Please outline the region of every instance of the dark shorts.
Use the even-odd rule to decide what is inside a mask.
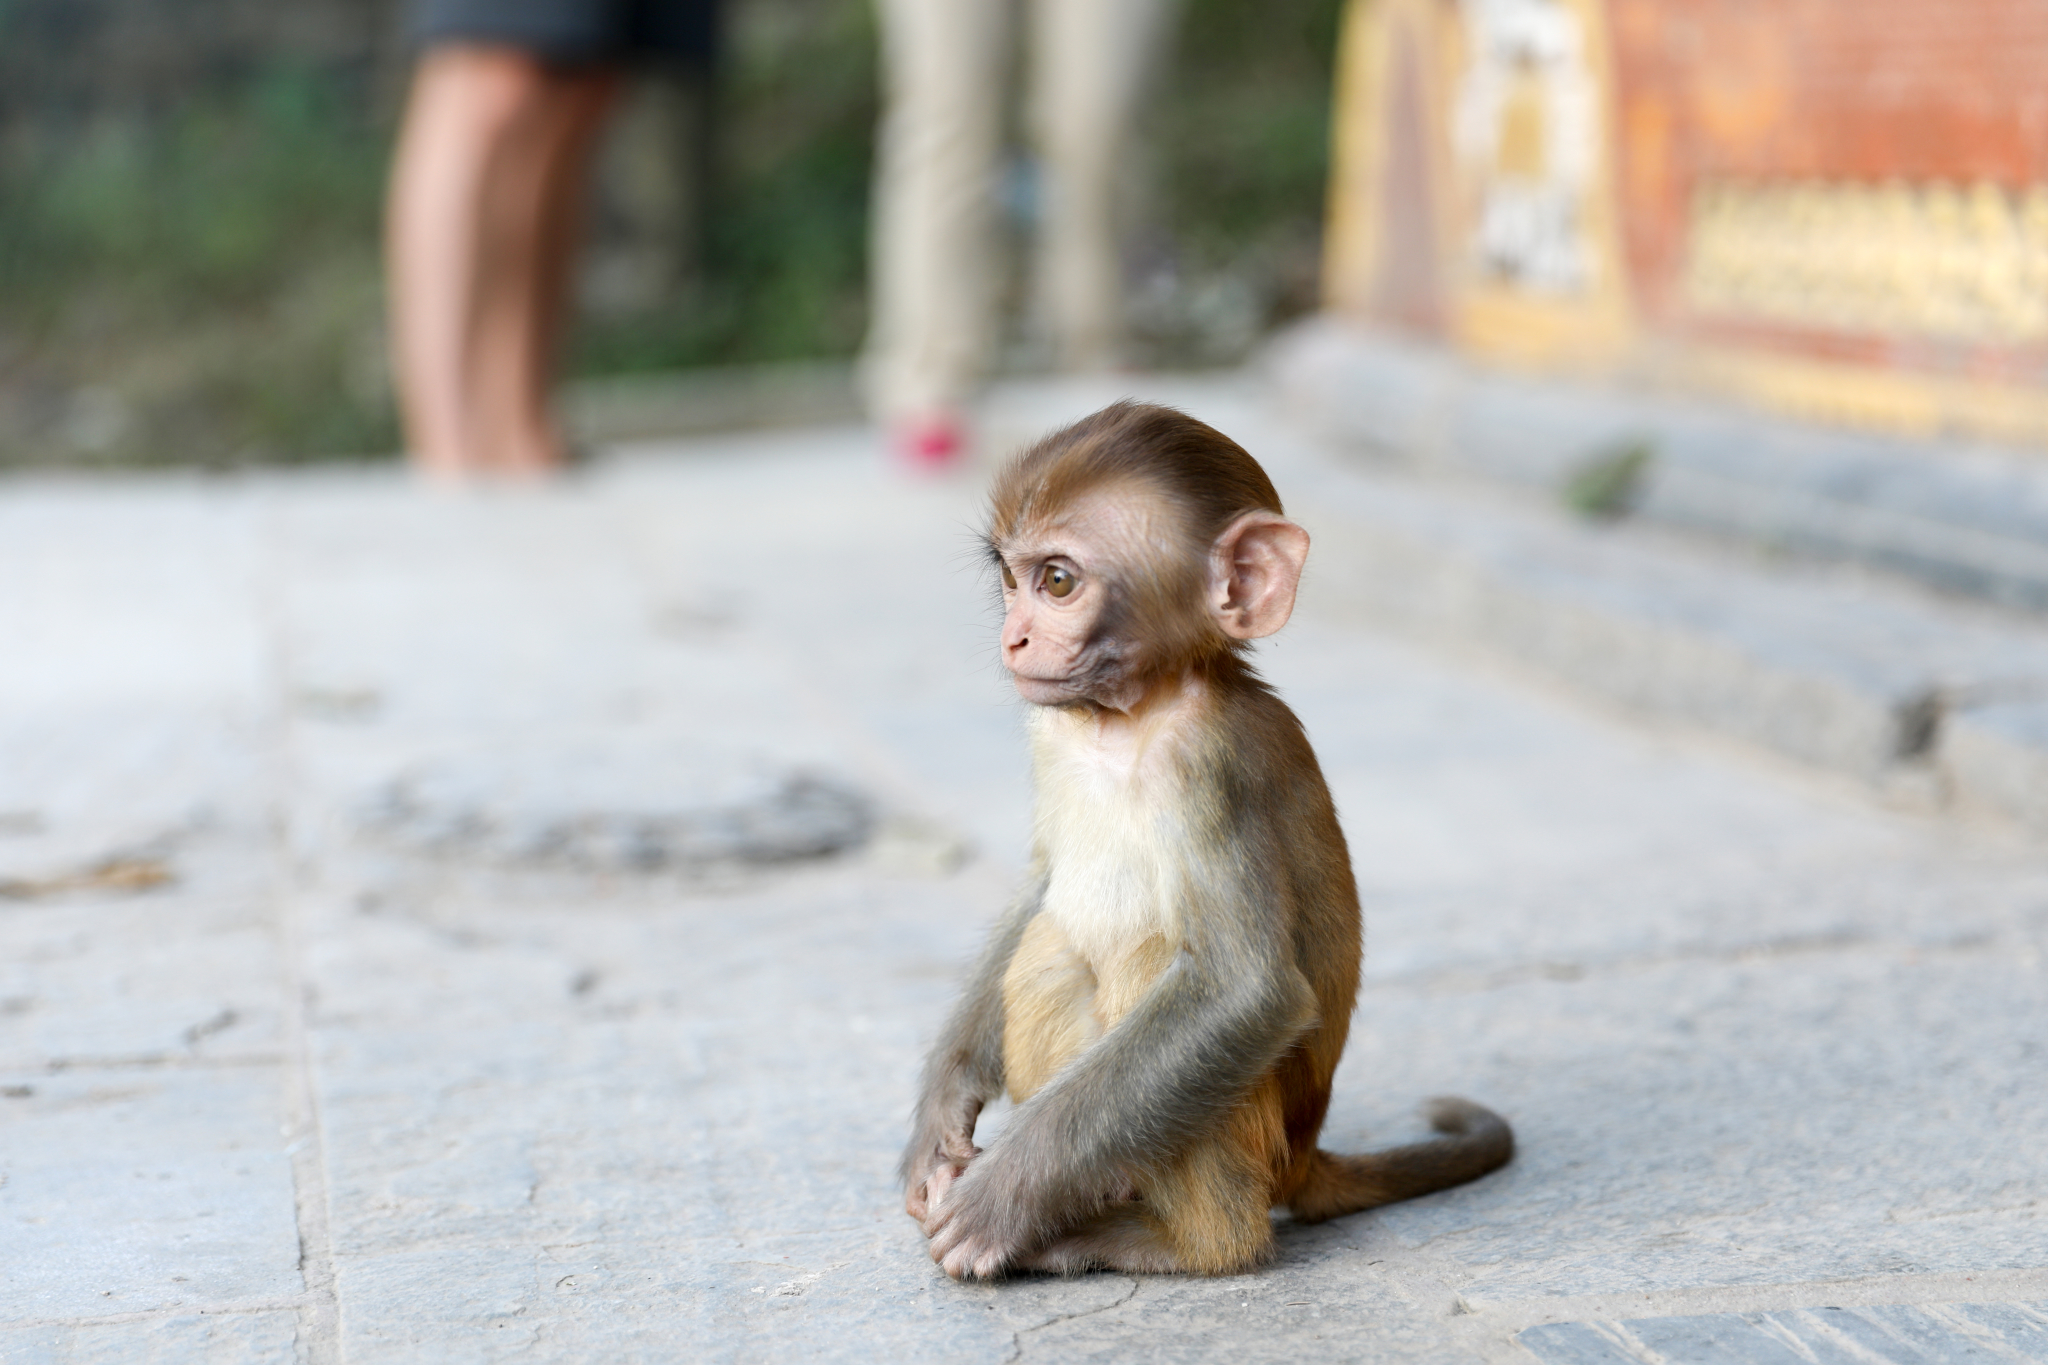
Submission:
[[[514,47],[553,62],[565,64],[604,63],[649,59],[708,64],[715,53],[718,0],[414,0],[411,32],[420,46],[450,42],[479,42]]]

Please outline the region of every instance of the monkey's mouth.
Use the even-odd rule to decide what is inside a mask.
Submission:
[[[1032,663],[1053,665],[1057,671],[1046,673],[1027,671],[1004,664],[1021,698],[1035,705],[1065,705],[1084,700],[1095,700],[1114,705],[1114,697],[1123,691],[1131,678],[1135,661],[1129,653],[1091,642],[1065,659],[1040,657]]]
[[[1071,703],[1086,692],[1084,681],[1073,672],[1045,677],[1012,670],[1011,677],[1017,692],[1025,701],[1037,705]]]
[[[1012,671],[1011,675],[1014,682],[1021,691],[1067,689],[1074,687],[1077,682],[1076,676],[1070,673],[1050,676],[1044,676]]]
[[[1129,689],[1112,674],[1093,668],[1083,667],[1049,677],[1012,671],[1011,676],[1018,695],[1027,703],[1036,706],[1061,707],[1090,702],[1121,710],[1128,700],[1123,694]]]

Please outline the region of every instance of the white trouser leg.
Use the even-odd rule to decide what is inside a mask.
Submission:
[[[899,421],[956,409],[987,362],[994,292],[990,236],[1000,121],[1004,0],[879,0],[885,108],[878,141],[872,234],[872,321],[863,364],[871,408],[881,419]]]
[[[1163,36],[1168,0],[1037,0],[1033,26],[1031,115],[1042,164],[1043,209],[1034,282],[1038,308],[1062,367],[1093,370],[1116,363],[1123,336],[1123,289],[1120,228],[1137,104]]]

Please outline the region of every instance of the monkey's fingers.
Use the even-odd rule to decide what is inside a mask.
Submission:
[[[942,1269],[953,1279],[993,1279],[1001,1276],[1009,1259],[1001,1250],[978,1239],[968,1239],[949,1252],[941,1262]]]
[[[922,1224],[927,1216],[928,1206],[927,1185],[922,1182],[909,1188],[906,1193],[905,1202],[905,1211],[915,1220]]]
[[[924,1200],[924,1210],[918,1217],[928,1237],[949,1220],[951,1213],[945,1210],[948,1193],[965,1168],[959,1165],[941,1165],[932,1171],[922,1189]]]
[[[948,1253],[968,1237],[964,1225],[958,1220],[953,1218],[950,1211],[940,1211],[931,1215],[926,1222],[926,1230],[930,1243],[929,1251],[934,1261],[943,1263]]]
[[[968,1278],[973,1274],[972,1268],[977,1258],[980,1247],[972,1240],[956,1238],[950,1240],[942,1250],[936,1238],[933,1245],[933,1257],[948,1276],[956,1280]]]
[[[952,1219],[933,1236],[930,1249],[933,1260],[953,1279],[993,1279],[1002,1275],[1013,1258],[1013,1249],[984,1233],[968,1232],[962,1219]]]

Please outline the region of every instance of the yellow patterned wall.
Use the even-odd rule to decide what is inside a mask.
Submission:
[[[2048,121],[2032,117],[2048,87],[2048,10],[1999,0],[1952,0],[1955,42],[1935,53],[1899,23],[1875,24],[1862,7],[1877,1],[1897,20],[1919,0],[1803,0],[1791,10],[1710,0],[1351,0],[1340,56],[1325,282],[1331,310],[1429,337],[1476,356],[1538,371],[1592,372],[1717,391],[1812,418],[1921,434],[1950,431],[2048,444]]]
[[[1856,333],[2009,344],[2048,341],[2048,185],[2013,194],[1995,185],[1792,183],[1708,183],[1693,198],[1683,283],[1686,301],[1695,311]]]

